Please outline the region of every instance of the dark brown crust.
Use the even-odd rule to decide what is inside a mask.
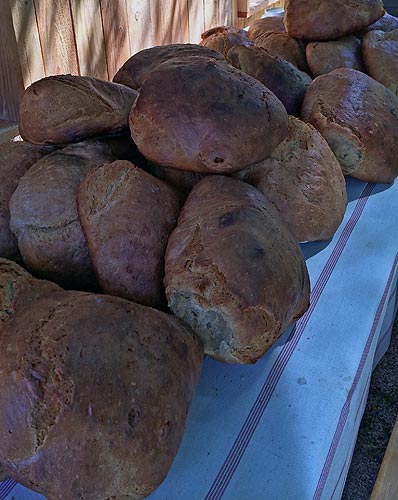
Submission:
[[[267,17],[258,19],[251,24],[248,30],[247,34],[249,39],[254,40],[259,36],[267,32],[286,32],[283,17],[277,16],[269,16]]]
[[[389,32],[398,29],[398,18],[387,13],[385,13],[381,18],[372,24],[367,27],[367,28],[356,34],[357,37],[361,39],[367,33],[371,31],[376,31],[376,30],[385,32]]]
[[[356,70],[342,68],[316,78],[308,89],[302,108],[302,119],[310,123],[321,132],[338,159],[344,173],[368,182],[391,183],[398,174],[398,98],[384,86],[365,74]]]
[[[271,55],[284,59],[297,67],[300,71],[308,72],[308,68],[305,55],[305,47],[301,40],[297,40],[293,38],[286,33],[274,32],[267,32],[255,38],[255,46],[266,49]]]
[[[180,444],[187,415],[200,372],[203,353],[201,345],[190,330],[172,316],[114,297],[75,292],[58,292],[25,308],[7,322],[0,339],[2,376],[0,380],[0,456],[8,457],[5,463],[16,480],[53,500],[102,500],[113,498],[120,500],[139,500],[150,494],[164,479]]]
[[[232,172],[268,157],[276,146],[283,140],[287,131],[287,114],[282,104],[271,91],[255,79],[236,69],[225,62],[197,57],[174,59],[164,63],[149,75],[142,86],[140,94],[130,114],[130,127],[132,136],[142,154],[149,160],[157,165],[205,173],[213,172],[217,173]]]
[[[258,47],[252,47],[236,46],[228,52],[228,61],[235,67],[241,70],[260,81],[276,95],[284,105],[289,115],[299,115],[301,107],[306,91],[312,80],[307,73],[300,71],[297,67],[285,60],[271,55],[265,49]]]
[[[200,45],[221,53],[226,59],[229,50],[235,46],[240,45],[246,46],[248,47],[253,46],[253,42],[249,39],[246,31],[236,28],[228,26],[221,26],[210,29],[201,35],[202,39]]]
[[[306,49],[306,57],[311,73],[314,77],[331,72],[335,69],[344,67],[354,69],[365,72],[362,60],[361,47],[361,43],[359,39],[351,35],[348,35],[337,40],[322,42],[312,42],[307,44]]]
[[[333,40],[349,34],[353,34],[365,28],[379,19],[385,13],[382,0],[285,0],[285,23],[287,31],[292,37],[309,40]]]
[[[305,262],[299,247],[272,204],[255,188],[238,180],[222,176],[208,176],[193,188],[181,212],[176,229],[172,233],[169,239],[166,255],[165,285],[169,306],[174,313],[192,327],[204,344],[206,353],[225,362],[236,363],[254,363],[273,343],[291,323],[305,312],[309,304],[309,281]]]
[[[20,258],[16,239],[10,229],[9,199],[17,187],[19,180],[26,172],[33,165],[44,156],[52,152],[54,148],[33,145],[23,141],[10,142],[0,145],[0,256],[9,259],[16,259]]]
[[[181,198],[185,198],[196,184],[202,180],[207,174],[182,170],[170,168],[162,167],[149,163],[145,169],[152,175],[164,181],[175,188]]]
[[[208,58],[223,59],[222,55],[211,49],[194,44],[172,44],[170,45],[158,46],[142,50],[128,59],[114,76],[113,81],[127,86],[133,89],[139,90],[143,82],[148,75],[162,63],[174,58],[180,58],[192,56],[202,56]]]
[[[315,128],[291,116],[289,120],[289,129],[288,136],[274,151],[270,158],[237,173],[236,177],[253,185],[263,193],[276,207],[291,231],[298,241],[311,241],[328,239],[332,237],[342,220],[345,212],[347,201],[345,182],[339,163],[325,140]]]
[[[128,132],[128,118],[129,112],[137,96],[137,92],[125,86],[89,77],[66,75],[49,76],[35,82],[26,90],[19,109],[20,118],[19,123],[20,134],[24,140],[37,144],[66,144],[105,134],[119,134]]]
[[[17,239],[20,252],[28,269],[38,276],[58,282],[64,285],[79,288],[92,287],[96,282],[89,257],[87,247],[77,214],[76,197],[79,184],[86,174],[94,167],[114,159],[107,145],[99,141],[88,141],[68,146],[62,150],[50,154],[35,164],[22,178],[10,201],[11,228]]]
[[[385,33],[381,31],[371,31],[365,35],[362,41],[362,53],[367,72],[373,78],[384,85],[397,96],[398,94],[398,29]]]
[[[78,194],[78,207],[79,217],[86,239],[91,259],[101,288],[107,293],[129,299],[139,303],[155,307],[161,307],[165,305],[164,291],[162,282],[164,273],[164,256],[169,235],[176,224],[179,210],[179,201],[175,192],[165,183],[126,161],[117,161],[96,168],[82,180]]]

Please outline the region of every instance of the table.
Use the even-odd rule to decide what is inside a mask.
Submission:
[[[166,480],[148,499],[157,500],[336,500],[341,497],[368,391],[372,369],[387,349],[397,304],[398,222],[398,182],[392,185],[368,184],[348,178],[347,187],[349,202],[343,222],[331,241],[302,244],[312,284],[311,305],[307,313],[253,366],[225,365],[209,358],[205,359],[201,377],[191,409],[183,442]],[[0,500],[38,500],[44,498],[9,480],[0,484]]]

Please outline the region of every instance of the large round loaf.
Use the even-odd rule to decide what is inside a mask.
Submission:
[[[378,31],[389,32],[398,29],[398,18],[392,15],[385,13],[380,19],[370,25],[366,28],[360,32],[355,35],[361,38],[370,31]]]
[[[19,128],[22,138],[32,143],[39,144],[66,144],[105,134],[120,134],[128,131],[128,118],[129,112],[137,95],[136,91],[125,86],[85,76],[59,75],[47,77],[35,82],[26,90],[19,109],[20,118],[19,123]]]
[[[291,37],[287,33],[279,32],[265,32],[257,37],[255,40],[255,46],[266,49],[270,54],[284,59],[297,67],[300,71],[308,71],[308,68],[305,55],[305,47],[301,40],[297,40]]]
[[[149,173],[164,181],[175,188],[181,198],[186,197],[195,185],[203,179],[207,174],[171,168],[162,167],[149,163],[146,168]]]
[[[88,141],[68,146],[47,156],[38,162],[23,176],[10,200],[11,228],[17,239],[20,252],[27,268],[36,275],[75,288],[84,288],[94,286],[96,282],[83,233],[78,218],[76,196],[79,184],[92,168],[114,159],[107,145],[99,141]]]
[[[362,41],[362,52],[364,61],[368,74],[376,80],[384,85],[396,95],[398,95],[398,29],[389,32],[377,31],[372,31],[366,34]]]
[[[315,128],[291,116],[289,120],[289,131],[285,140],[275,149],[270,158],[237,173],[236,177],[253,185],[263,193],[276,207],[292,233],[300,241],[308,241],[323,240],[331,238],[342,221],[346,209],[347,199],[344,177],[339,163],[325,140]]]
[[[79,217],[86,239],[91,259],[101,288],[107,293],[133,300],[139,303],[155,307],[162,307],[165,303],[163,286],[164,264],[164,256],[169,235],[176,224],[179,210],[179,202],[177,194],[167,184],[127,161],[117,161],[99,167],[90,172],[80,185],[78,196],[78,207]]]
[[[226,62],[196,57],[180,59],[174,59],[162,64],[147,77],[141,88],[140,94],[130,113],[130,127],[132,136],[139,149],[146,158],[157,165],[194,171],[222,173],[236,171],[268,157],[285,136],[287,132],[287,114],[283,105],[264,85],[248,75],[232,67]]]
[[[192,56],[202,56],[207,58],[224,59],[220,53],[209,48],[194,44],[170,44],[172,45],[157,46],[145,49],[135,54],[126,61],[113,78],[114,82],[122,84],[134,89],[139,90],[143,82],[148,75],[162,63],[175,58],[179,59]]]
[[[337,69],[325,75],[320,76],[314,80],[308,89],[302,106],[302,119],[310,123],[321,132],[338,159],[344,173],[368,182],[391,183],[398,174],[398,98],[383,85],[379,83],[364,73],[351,69]]]
[[[253,363],[265,352],[290,324],[305,312],[309,304],[309,282],[305,262],[299,247],[272,204],[255,188],[239,180],[222,176],[208,176],[193,188],[181,212],[177,226],[169,238],[166,255],[165,287],[169,306],[175,315],[191,326],[202,340],[206,353],[220,360],[231,363]]]
[[[246,31],[241,29],[236,28],[229,26],[219,26],[211,29],[203,33],[202,32],[200,45],[216,51],[222,54],[226,58],[230,49],[237,45],[241,45],[249,47],[253,45],[253,41],[249,39]]]
[[[235,67],[241,70],[260,81],[276,95],[284,105],[289,115],[299,115],[301,107],[306,91],[312,80],[307,73],[300,71],[297,67],[285,60],[273,56],[264,49],[259,47],[252,47],[250,48],[238,45],[231,49],[228,54],[228,61]]]
[[[10,142],[0,145],[0,257],[11,259],[18,259],[19,253],[16,239],[10,229],[9,199],[17,187],[19,180],[31,166],[43,157],[53,151],[53,147],[36,146],[23,141]]]
[[[191,331],[176,318],[152,309],[115,297],[77,292],[62,291],[39,300],[15,314],[6,324],[0,339],[0,456],[6,457],[5,464],[14,479],[52,500],[102,500],[106,499],[139,500],[150,494],[164,479],[179,447],[190,405],[200,372],[203,354],[202,347]]]
[[[259,36],[267,32],[286,32],[283,17],[277,16],[266,16],[268,17],[258,19],[250,24],[247,34],[251,40],[255,40]]]
[[[310,40],[330,40],[358,32],[379,19],[385,13],[382,0],[285,0],[285,16],[284,18],[287,31],[290,36]]]
[[[314,77],[331,72],[335,69],[342,67],[356,69],[360,71],[364,71],[364,67],[362,62],[361,45],[360,40],[354,36],[350,35],[332,41],[318,42],[311,42],[306,45],[306,57],[311,73]]]

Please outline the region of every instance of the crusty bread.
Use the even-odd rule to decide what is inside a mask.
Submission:
[[[177,194],[165,183],[127,161],[117,161],[99,167],[91,171],[81,183],[78,194],[78,207],[79,217],[86,239],[92,263],[101,287],[105,292],[154,307],[162,307],[165,303],[164,292],[162,283],[164,272],[164,256],[169,235],[176,224],[179,210],[179,202]]]
[[[391,183],[398,174],[398,98],[384,86],[365,74],[353,69],[342,68],[316,78],[309,87],[303,103],[302,112],[302,119],[310,123],[321,132],[338,159],[344,173],[368,182]]]
[[[362,53],[367,72],[373,78],[384,85],[396,95],[398,95],[398,29],[389,32],[377,31],[371,31],[365,35],[362,41]]]
[[[132,137],[142,154],[150,161],[161,166],[206,173],[212,172],[219,173],[232,172],[268,157],[276,146],[283,140],[287,132],[287,114],[283,105],[270,90],[253,78],[230,66],[227,62],[199,57],[174,59],[162,64],[147,77],[143,84],[139,95],[130,113],[130,126]]]
[[[305,55],[305,46],[302,41],[291,37],[288,33],[274,32],[266,32],[255,39],[255,46],[266,49],[270,54],[286,60],[297,67],[299,70],[307,72],[308,68]]]
[[[137,95],[136,91],[125,86],[85,76],[58,75],[41,79],[33,83],[25,92],[20,107],[19,131],[23,139],[36,144],[66,144],[105,134],[119,134],[128,132],[128,114]]]
[[[29,270],[38,276],[78,289],[95,286],[96,282],[83,233],[78,219],[76,196],[80,182],[91,169],[105,162],[113,161],[114,158],[107,145],[99,141],[92,140],[71,145],[48,155],[34,165],[22,178],[10,201],[11,228],[18,241],[18,246],[25,264]]]
[[[259,36],[267,32],[286,32],[283,17],[277,16],[269,16],[267,17],[258,19],[251,23],[247,32],[248,38],[255,40]]]
[[[236,177],[253,185],[263,193],[276,207],[292,233],[298,241],[311,241],[328,239],[332,237],[342,220],[346,209],[347,199],[344,177],[339,163],[325,140],[315,128],[291,116],[289,120],[289,132],[284,141],[275,149],[270,158],[237,173]]]
[[[381,18],[367,27],[363,30],[356,34],[357,37],[361,39],[364,35],[370,31],[378,31],[389,32],[398,29],[398,18],[394,16],[389,14],[386,12]]]
[[[173,316],[115,297],[78,292],[60,291],[38,300],[20,310],[5,324],[0,337],[0,452],[14,479],[52,500],[96,500],[110,498],[121,500],[139,500],[148,496],[164,479],[178,449],[183,433],[187,416],[202,364],[203,349],[189,328]]]
[[[228,26],[220,26],[211,29],[201,34],[202,39],[200,45],[221,53],[225,58],[231,48],[237,45],[252,46],[254,42],[248,38],[248,33],[244,30]]]
[[[285,0],[285,16],[284,18],[287,32],[293,37],[309,40],[329,40],[336,39],[345,35],[353,34],[365,28],[379,19],[385,13],[382,0]]]
[[[304,313],[309,304],[309,282],[305,262],[299,247],[272,204],[255,188],[239,180],[222,176],[208,176],[193,188],[184,205],[176,227],[169,239],[166,255],[165,287],[169,306],[175,315],[191,326],[203,342],[206,353],[220,360],[231,363],[253,363],[265,352],[290,324]]]
[[[306,54],[307,62],[313,77],[328,73],[334,70],[342,67],[355,69],[360,71],[364,71],[361,50],[361,43],[359,39],[352,35],[348,35],[336,40],[320,42],[311,42],[306,45]]]

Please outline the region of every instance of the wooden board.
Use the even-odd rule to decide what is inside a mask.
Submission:
[[[370,500],[398,500],[398,417],[388,444],[380,470],[378,474],[374,488]]]
[[[130,48],[130,53],[131,55],[143,49],[154,46],[151,25],[151,4],[149,0],[136,0],[127,2],[127,8],[129,32]]]
[[[42,50],[40,42],[33,0],[9,0],[11,9],[13,23],[17,44],[21,70],[25,89],[35,81],[45,76],[44,62],[42,55]]]
[[[77,52],[77,56],[79,63],[80,74],[92,76],[103,79],[108,79],[108,73],[105,49],[105,45],[100,5],[100,0],[84,0],[84,3],[79,0],[70,0],[71,9]]]
[[[70,3],[69,0],[34,0],[35,9],[40,40],[43,50],[43,57],[46,76],[57,74],[79,74],[79,70]]]
[[[204,12],[204,31],[209,30],[209,29],[220,25],[220,0],[204,0],[203,4]]]
[[[135,2],[126,2],[126,0],[100,0],[104,38],[105,42],[106,58],[109,78],[111,81],[115,74],[124,63],[131,56],[129,25],[127,3],[137,3]]]
[[[4,1],[0,19],[0,31],[1,35],[0,52],[0,119],[7,120],[17,120],[19,104],[24,88],[21,70],[19,60],[16,56],[18,52],[10,7],[9,3]]]
[[[188,0],[187,2],[189,21],[188,19],[189,29],[189,39],[191,43],[199,43],[201,39],[201,34],[205,31],[204,24],[204,12],[203,1],[193,0]]]

